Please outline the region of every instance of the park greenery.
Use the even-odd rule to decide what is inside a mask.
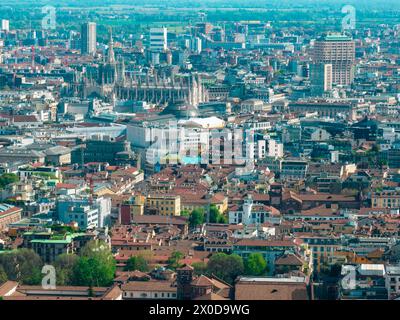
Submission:
[[[133,256],[129,258],[127,262],[125,267],[125,271],[135,271],[137,270],[142,272],[146,272],[150,271],[150,266],[149,268],[148,260],[142,255],[136,255],[138,256]]]
[[[209,221],[211,223],[220,223],[224,224],[228,223],[228,220],[226,216],[220,212],[216,205],[212,205],[210,206]]]
[[[77,255],[73,254],[62,254],[57,257],[54,264],[56,271],[56,281],[57,285],[61,285],[63,286],[72,284],[73,273],[74,267],[77,262],[79,258]]]
[[[258,253],[251,253],[244,262],[244,266],[245,274],[247,275],[256,276],[260,276],[264,275],[267,270],[267,263],[262,254]]]
[[[5,173],[1,175],[0,176],[0,189],[3,189],[8,185],[19,181],[18,177],[16,174],[10,173]]]
[[[203,224],[205,220],[205,214],[203,209],[194,209],[191,214],[189,218],[189,226],[192,228],[196,227]]]
[[[198,276],[200,275],[207,274],[207,263],[203,262],[195,262],[190,266],[192,266],[194,270],[194,274]]]
[[[197,208],[190,212],[188,210],[184,210],[181,212],[181,216],[183,216],[188,217],[189,225],[191,229],[195,228],[200,225],[201,225],[207,221],[207,215],[204,209],[202,208]],[[225,224],[229,221],[228,220],[226,216],[220,212],[216,205],[211,205],[209,211],[208,218],[208,222],[213,223],[221,223]]]
[[[178,251],[173,251],[167,261],[168,268],[175,270],[178,268],[182,267],[182,265],[180,262],[180,260],[184,258],[184,254],[182,252]]]
[[[112,284],[116,269],[116,262],[108,246],[103,241],[90,241],[81,249],[79,254],[60,254],[53,263],[56,270],[57,285],[72,285],[93,287],[100,286],[108,286]],[[240,256],[235,254],[217,253],[211,256],[208,262],[196,262],[192,264],[195,275],[203,275],[215,276],[229,283],[233,284],[236,278],[240,275],[260,276],[266,274],[268,267],[266,261],[261,253],[253,253],[244,259]],[[17,281],[27,285],[39,285],[43,276],[41,272],[44,263],[35,252],[29,249],[19,249],[0,254],[0,283],[10,280]],[[133,271],[150,272],[149,255],[139,254],[128,259],[125,271]],[[167,261],[167,268],[174,270],[183,266],[182,260],[185,256],[182,252],[174,250]]]
[[[102,242],[89,241],[79,254],[60,254],[53,263],[56,271],[56,281],[57,285],[100,286],[107,286],[111,285],[114,278],[116,267],[115,261],[110,249]],[[44,264],[40,257],[33,251],[29,249],[19,249],[0,254],[0,283],[7,281],[7,280],[18,281],[23,284],[30,285],[38,285],[42,282],[43,275],[41,271]]]
[[[0,285],[6,282],[7,280],[8,282],[8,277],[3,267],[1,265],[0,267]]]
[[[192,264],[195,275],[200,275],[202,274],[210,276],[215,276],[228,283],[233,284],[236,278],[241,275],[258,276],[265,275],[268,269],[266,260],[264,258],[261,253],[253,253],[244,259],[240,256],[235,254],[217,253],[212,255],[207,264],[203,262],[197,262]]]
[[[183,210],[180,215],[188,218],[189,227],[192,229],[195,228],[199,225],[202,225],[205,221],[205,214],[204,209],[197,208],[190,212],[187,210]]]
[[[78,258],[73,266],[72,277],[71,281],[73,285],[84,286],[108,286],[112,284],[116,269],[116,263],[111,251],[105,243],[101,241],[90,241],[81,251]]]
[[[225,253],[217,253],[212,255],[208,263],[207,268],[208,273],[217,277],[223,280],[228,283],[233,284],[236,278],[244,272],[244,266],[243,259],[239,255],[233,254],[229,255]]]
[[[5,278],[9,280],[22,282],[22,284],[31,285],[36,285],[40,283],[42,278],[41,270],[43,263],[40,257],[33,251],[29,249],[19,249],[13,251],[7,252],[0,254],[0,282]]]

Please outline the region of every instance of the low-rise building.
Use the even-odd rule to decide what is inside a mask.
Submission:
[[[177,288],[172,281],[164,281],[152,280],[150,281],[131,281],[122,285],[121,287],[123,300],[149,300],[153,299],[157,300],[164,299],[168,300],[177,299]]]
[[[388,300],[388,290],[386,287],[386,275],[385,266],[382,264],[362,264],[360,265],[346,265],[342,266],[342,271],[341,273],[343,277],[340,282],[339,295],[340,300]]]
[[[229,224],[242,224],[246,225],[255,224],[261,224],[265,222],[275,223],[279,223],[281,219],[280,211],[275,208],[258,203],[254,203],[251,195],[248,195],[247,199],[245,199],[242,205],[233,207],[229,212]]]
[[[0,204],[0,231],[3,231],[8,228],[9,225],[16,222],[20,221],[22,216],[22,209],[8,204]]]
[[[290,276],[288,277],[239,277],[235,284],[235,300],[310,300],[311,298],[308,287],[308,281],[306,277]]]
[[[155,194],[153,195],[149,195],[146,199],[146,203],[145,208],[146,214],[152,214],[168,216],[180,216],[181,212],[181,197],[178,195]]]

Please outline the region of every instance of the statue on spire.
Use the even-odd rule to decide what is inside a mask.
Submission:
[[[114,46],[113,41],[112,33],[112,29],[110,26],[109,31],[109,42],[108,46],[107,61],[108,64],[114,64],[115,62]]]

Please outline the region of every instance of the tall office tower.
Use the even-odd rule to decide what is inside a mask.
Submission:
[[[316,40],[314,47],[313,58],[313,64],[332,64],[332,83],[339,85],[348,85],[352,83],[354,79],[355,61],[355,42],[347,35],[335,33],[331,33]]]
[[[1,22],[1,31],[7,31],[8,33],[9,29],[9,20],[2,19]]]
[[[323,96],[324,93],[332,89],[332,64],[316,63],[318,64],[311,64],[310,67],[311,94],[313,96]]]
[[[155,51],[165,51],[167,48],[167,28],[163,27],[164,28],[151,28],[150,31],[150,50]]]
[[[93,54],[96,52],[97,46],[96,23],[92,22],[91,22],[90,22],[83,24],[81,27],[81,53],[84,54]]]

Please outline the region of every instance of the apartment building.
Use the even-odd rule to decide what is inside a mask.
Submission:
[[[385,190],[374,192],[371,193],[371,202],[372,208],[400,208],[400,190],[392,189],[388,189],[390,190]]]
[[[181,197],[178,195],[154,194],[156,195],[150,195],[146,198],[145,213],[148,214],[154,214],[168,216],[179,216],[181,212]]]

